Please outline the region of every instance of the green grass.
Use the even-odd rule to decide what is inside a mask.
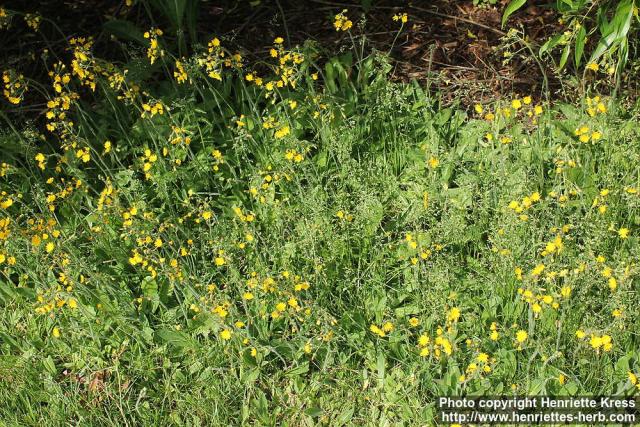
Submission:
[[[637,108],[620,106],[615,99],[543,106],[534,113],[535,102],[514,109],[510,100],[484,107],[483,114],[440,106],[437,96],[416,84],[390,83],[386,59],[377,55],[355,61],[347,54],[318,68],[310,45],[302,62],[286,66],[296,84],[268,90],[245,79],[248,71],[215,63],[222,80],[208,77],[196,60],[183,60],[191,81],[179,85],[173,77],[174,64],[168,55],[150,67],[143,56],[99,74],[93,56],[86,63],[95,74],[96,92],[79,86],[88,80],[73,74],[61,93],[81,92],[62,120],[57,113],[48,122],[74,121],[66,133],[41,131],[42,121],[18,125],[5,102],[0,146],[8,167],[0,180],[0,219],[9,219],[0,235],[0,402],[0,421],[13,425],[433,425],[436,395],[569,395],[638,393],[628,373],[640,374],[638,287],[640,154]],[[143,105],[157,102],[164,104],[163,114],[142,118]],[[109,86],[109,79],[125,68],[130,70],[123,88]],[[117,98],[135,83],[142,88],[130,101]],[[589,140],[583,143],[574,131],[588,125]],[[528,332],[524,342],[516,342],[518,331]],[[421,335],[430,337],[427,346],[418,344]]]

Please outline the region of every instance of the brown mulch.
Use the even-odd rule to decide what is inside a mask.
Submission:
[[[506,63],[502,46],[508,29],[501,29],[501,15],[507,0],[503,0],[494,6],[476,7],[471,0],[453,0],[413,1],[399,7],[400,2],[390,0],[374,1],[374,6],[366,10],[360,3],[325,0],[293,1],[282,0],[267,2],[263,1],[256,7],[249,6],[226,11],[218,7],[209,10],[216,23],[212,26],[250,52],[265,52],[275,36],[284,36],[292,46],[311,38],[337,51],[344,46],[351,46],[352,41],[346,34],[336,32],[332,25],[334,15],[344,9],[355,24],[352,33],[366,35],[368,45],[383,52],[390,52],[395,60],[393,78],[404,81],[414,79],[425,85],[439,89],[446,104],[457,100],[466,105],[476,102],[487,101],[511,94],[529,94],[536,98],[541,98],[545,88],[543,74],[548,78],[548,88],[552,91],[559,87],[551,68],[535,62],[523,43],[513,44],[510,50],[515,54]],[[513,16],[507,26],[519,29],[520,37],[526,36],[530,46],[535,49],[559,30],[556,12],[543,6],[548,2],[530,1],[528,6]],[[399,24],[391,19],[394,13],[406,12],[410,19],[398,36]]]

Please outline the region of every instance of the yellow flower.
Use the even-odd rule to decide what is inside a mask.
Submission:
[[[595,72],[597,72],[599,69],[599,65],[597,63],[592,62],[588,64],[587,64],[586,68]]]
[[[45,247],[45,249],[47,253],[51,253],[54,249],[55,248],[55,244],[52,242],[48,242]]]
[[[224,340],[230,340],[232,336],[232,332],[230,330],[226,329],[220,333],[220,337]]]
[[[351,20],[350,21],[346,15],[348,9],[344,9],[341,13],[337,14],[334,19],[334,28],[338,31],[347,31],[351,28],[353,24]]]
[[[206,220],[208,220],[212,217],[212,213],[209,211],[204,211],[202,214],[202,218]]]
[[[430,341],[430,339],[426,334],[425,336],[424,334],[420,336],[418,340],[418,345],[422,347],[424,347],[428,345]]]
[[[290,134],[290,130],[289,126],[283,126],[282,128],[278,129],[275,133],[275,137],[279,139],[284,137]]]
[[[429,166],[433,169],[435,169],[439,164],[440,163],[438,159],[437,158],[432,156],[428,161]]]
[[[449,311],[448,315],[447,316],[447,320],[451,322],[455,322],[459,319],[460,315],[460,309],[457,307],[452,307]]]
[[[58,327],[54,327],[52,331],[52,336],[55,338],[59,338],[61,335],[61,333]]]
[[[216,265],[217,266],[221,266],[225,264],[225,259],[221,257],[216,257],[214,261]]]
[[[370,331],[375,334],[381,337],[385,337],[386,336],[385,332],[376,325],[374,324],[373,323],[370,327]]]
[[[512,102],[512,108],[514,108],[516,110],[520,109],[522,107],[522,103],[520,99],[514,99]]]
[[[419,325],[420,324],[420,320],[418,318],[414,317],[413,317],[409,319],[409,324],[413,327],[415,327]]]
[[[618,235],[619,235],[621,239],[625,239],[628,238],[629,234],[629,229],[627,228],[620,228],[618,231]]]
[[[531,275],[534,276],[538,276],[542,273],[545,268],[544,264],[539,264],[532,270]]]
[[[407,13],[404,13],[400,14],[396,14],[392,16],[393,21],[399,21],[403,24],[407,23],[408,19],[408,17]]]
[[[527,332],[523,330],[519,330],[516,334],[516,339],[518,343],[522,343],[527,340],[528,336],[528,334]]]

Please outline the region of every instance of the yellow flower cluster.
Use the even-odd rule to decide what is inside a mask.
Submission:
[[[353,24],[352,21],[345,15],[348,11],[347,9],[343,9],[339,14],[335,15],[334,20],[334,28],[338,31],[347,31],[352,28]]]
[[[160,57],[164,56],[164,52],[159,46],[158,37],[163,36],[163,31],[158,28],[152,28],[143,34],[144,38],[149,40],[149,46],[147,50],[147,56],[151,64],[153,64]]]
[[[187,81],[188,77],[188,75],[185,70],[184,67],[183,63],[180,61],[176,60],[175,65],[174,77],[178,83],[179,84],[181,84]]]
[[[519,218],[523,221],[528,221],[528,215],[524,214],[524,212],[532,207],[535,203],[540,202],[542,198],[539,192],[535,192],[530,195],[523,197],[521,201],[513,200],[509,203],[508,208],[512,210],[516,213],[520,214]]]
[[[399,22],[402,24],[404,24],[408,22],[408,17],[407,13],[401,13],[399,14],[394,14],[392,18],[393,20],[394,21]]]
[[[374,334],[382,338],[384,338],[386,335],[394,330],[394,326],[393,323],[389,322],[385,322],[381,327],[377,326],[378,325],[372,324],[370,327],[370,331]]]
[[[420,238],[416,239],[412,233],[406,233],[404,239],[409,250],[416,254],[410,258],[411,265],[417,265],[420,260],[424,261],[429,260],[433,253],[433,250],[438,251],[443,249],[442,245],[438,244],[433,244],[430,248],[425,245],[419,243]]]
[[[290,161],[297,163],[301,163],[304,159],[304,155],[303,154],[298,152],[294,149],[287,149],[285,153],[285,158]]]
[[[254,84],[259,87],[264,87],[267,91],[267,97],[271,96],[276,89],[287,87],[295,88],[301,76],[299,65],[305,61],[304,55],[295,49],[291,50],[284,49],[282,37],[279,37],[274,40],[274,44],[270,51],[270,57],[277,59],[276,65],[270,65],[275,76],[275,78],[266,82],[254,72],[246,73],[245,80]],[[291,109],[295,109],[297,105],[296,101],[291,101],[290,104]]]
[[[574,131],[574,135],[577,136],[580,142],[586,143],[590,141],[594,143],[598,141],[602,138],[602,133],[598,131],[594,130],[592,131],[589,126],[583,125],[578,128]]]
[[[5,209],[5,210],[9,208],[14,204],[14,200],[6,191],[2,191],[1,193],[0,191],[0,208]]]
[[[145,179],[151,179],[152,175],[151,170],[154,164],[158,159],[157,154],[153,153],[149,148],[145,148],[143,156],[141,159],[142,165],[142,170],[145,175]]]
[[[207,52],[195,58],[195,62],[201,67],[204,67],[207,75],[214,80],[222,81],[223,68],[242,68],[242,56],[238,53],[230,55],[223,48],[219,39],[215,36],[208,44]]]
[[[24,17],[25,22],[29,28],[34,29],[32,30],[36,31],[39,29],[42,19],[42,17],[38,14],[27,13]],[[2,12],[0,10],[0,19],[2,19],[2,15],[1,17]]]
[[[531,119],[533,124],[537,123],[537,118],[544,112],[542,105],[538,104],[533,105],[533,100],[531,96],[524,96],[526,97],[512,99],[508,107],[503,107],[497,106],[495,111],[487,111],[482,104],[474,104],[474,111],[485,120],[491,122],[499,118],[509,119],[522,113]]]
[[[589,116],[594,117],[599,114],[603,114],[607,112],[607,108],[605,104],[601,100],[600,96],[596,96],[592,98],[590,97],[586,97],[587,108],[587,112]]]
[[[0,29],[5,29],[9,27],[10,21],[10,16],[6,9],[4,7],[0,6]]]
[[[45,115],[48,121],[46,127],[48,131],[56,134],[61,139],[64,149],[75,148],[74,123],[67,115],[73,104],[80,97],[77,93],[67,89],[67,85],[70,81],[70,75],[65,72],[66,67],[62,62],[55,65],[54,70],[49,73],[56,96],[48,100],[47,105],[47,111]]]
[[[22,74],[18,74],[12,70],[7,70],[2,73],[3,87],[3,94],[8,101],[13,104],[19,104],[22,100],[27,88],[26,82],[24,77]]]
[[[73,56],[71,63],[72,74],[77,77],[82,86],[87,86],[93,91],[95,91],[96,85],[96,71],[101,71],[101,68],[97,66],[91,52],[93,44],[92,38],[77,37],[79,38],[72,38],[69,42],[72,50]]]
[[[142,103],[142,109],[141,118],[145,118],[149,117],[150,118],[154,117],[156,114],[160,115],[164,115],[165,108],[162,102],[158,101],[154,103]]]
[[[472,379],[482,378],[483,375],[491,373],[493,368],[490,366],[496,362],[495,358],[491,358],[487,353],[480,352],[471,363],[468,364],[464,374],[460,375],[458,379],[459,383],[464,383]]]

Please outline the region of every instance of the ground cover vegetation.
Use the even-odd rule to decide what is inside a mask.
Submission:
[[[542,93],[508,94],[492,103],[470,102],[470,109],[444,102],[436,86],[391,80],[394,59],[384,52],[367,49],[361,16],[345,6],[333,7],[327,15],[327,29],[343,38],[337,53],[313,41],[291,46],[284,34],[274,37],[258,60],[249,61],[222,36],[197,32],[195,1],[122,2],[121,7],[145,15],[139,20],[111,19],[96,34],[76,35],[3,64],[0,124],[0,421],[11,425],[434,425],[436,395],[632,395],[640,393],[639,309],[640,138],[638,101],[624,95],[624,84],[635,63],[632,33],[638,26],[638,9],[632,0],[600,3],[599,26],[588,26],[594,3],[582,2],[562,15],[572,28],[537,52],[522,43],[536,58],[575,70],[583,89],[569,102]],[[57,25],[37,11],[0,8],[0,32],[22,32],[36,38]],[[410,13],[384,9],[398,39],[412,25]],[[525,3],[480,2],[480,8],[505,7],[505,27]],[[95,44],[117,46],[101,58]],[[506,45],[519,37],[507,29]],[[598,34],[610,41],[603,51]]]

